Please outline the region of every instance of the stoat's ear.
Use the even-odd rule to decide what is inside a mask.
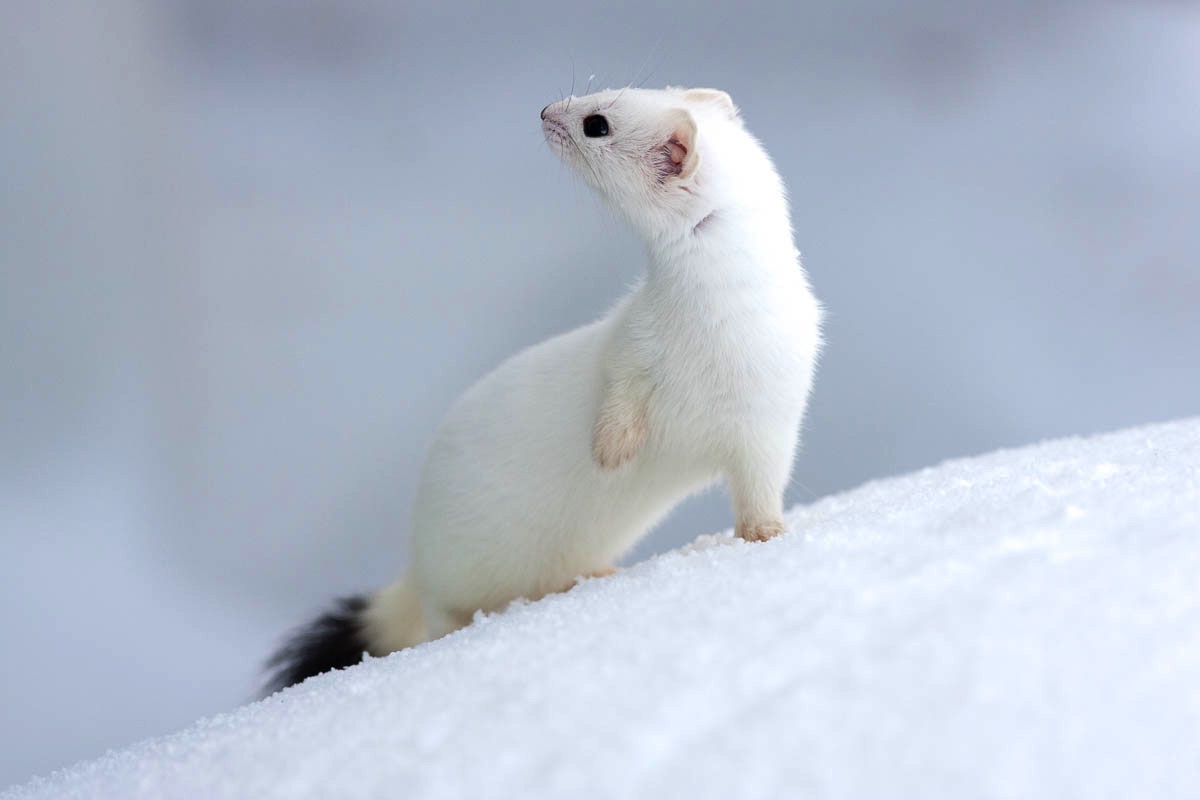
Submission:
[[[705,105],[709,105],[719,109],[730,119],[736,119],[738,115],[738,110],[729,94],[721,90],[709,88],[685,89],[683,97],[690,102]]]
[[[666,129],[667,137],[661,149],[661,172],[663,178],[673,176],[684,180],[694,174],[699,162],[699,153],[696,146],[697,128],[692,115],[684,109],[674,109],[668,113]]]

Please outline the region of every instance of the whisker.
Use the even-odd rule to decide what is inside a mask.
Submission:
[[[587,166],[598,186],[600,183],[599,178],[594,166],[593,166],[584,153],[582,149],[573,137],[568,130],[567,137],[579,155],[580,160]]]
[[[792,476],[789,480],[789,485],[798,487],[809,495],[810,499],[815,500],[819,499],[820,497],[813,489],[801,481],[796,477]]]
[[[567,100],[567,105],[565,110],[569,112],[571,99],[574,97],[574,92],[576,80],[576,67],[574,58],[572,54],[571,58],[572,72],[572,77],[570,94]]]
[[[650,71],[642,80],[637,80],[637,76],[643,73],[651,63],[655,55],[655,51],[661,46],[662,38],[660,35],[655,41],[634,76],[634,84],[639,88],[643,86],[653,72],[654,68],[650,67]]]
[[[627,84],[628,85],[624,86],[605,108],[605,110],[612,107],[619,100],[626,90],[633,87]]]

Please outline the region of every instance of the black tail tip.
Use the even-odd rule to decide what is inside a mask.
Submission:
[[[283,646],[273,654],[265,665],[270,675],[263,689],[264,697],[314,676],[335,669],[340,669],[359,663],[368,646],[363,630],[362,616],[367,606],[367,600],[363,595],[338,599],[335,608],[294,631]]]

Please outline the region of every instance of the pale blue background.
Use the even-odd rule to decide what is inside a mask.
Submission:
[[[541,143],[537,112],[576,83],[716,86],[730,91],[790,186],[798,242],[829,316],[828,341],[790,501],[796,502],[958,455],[1200,413],[1200,10],[1189,2],[1065,3],[866,0],[713,6],[685,2],[477,5],[351,0],[205,0],[7,3],[0,13],[0,733],[0,786],[232,707],[252,695],[258,665],[282,633],[337,595],[383,585],[403,567],[406,517],[422,452],[442,411],[474,378],[520,347],[598,316],[641,269],[638,244]],[[639,550],[639,558],[731,524],[724,497],[716,494],[687,505]]]

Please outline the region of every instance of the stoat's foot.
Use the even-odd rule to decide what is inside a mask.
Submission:
[[[616,573],[616,568],[612,566],[608,566],[577,575],[569,584],[562,587],[559,591],[565,592],[577,586],[584,581],[592,579],[608,577]]]
[[[633,459],[641,449],[647,439],[647,428],[644,416],[630,417],[602,414],[595,425],[592,447],[594,461],[604,470],[614,470]]]
[[[736,535],[746,541],[751,542],[767,541],[785,532],[785,526],[783,522],[778,520],[750,524],[746,523],[739,523],[736,527]]]

